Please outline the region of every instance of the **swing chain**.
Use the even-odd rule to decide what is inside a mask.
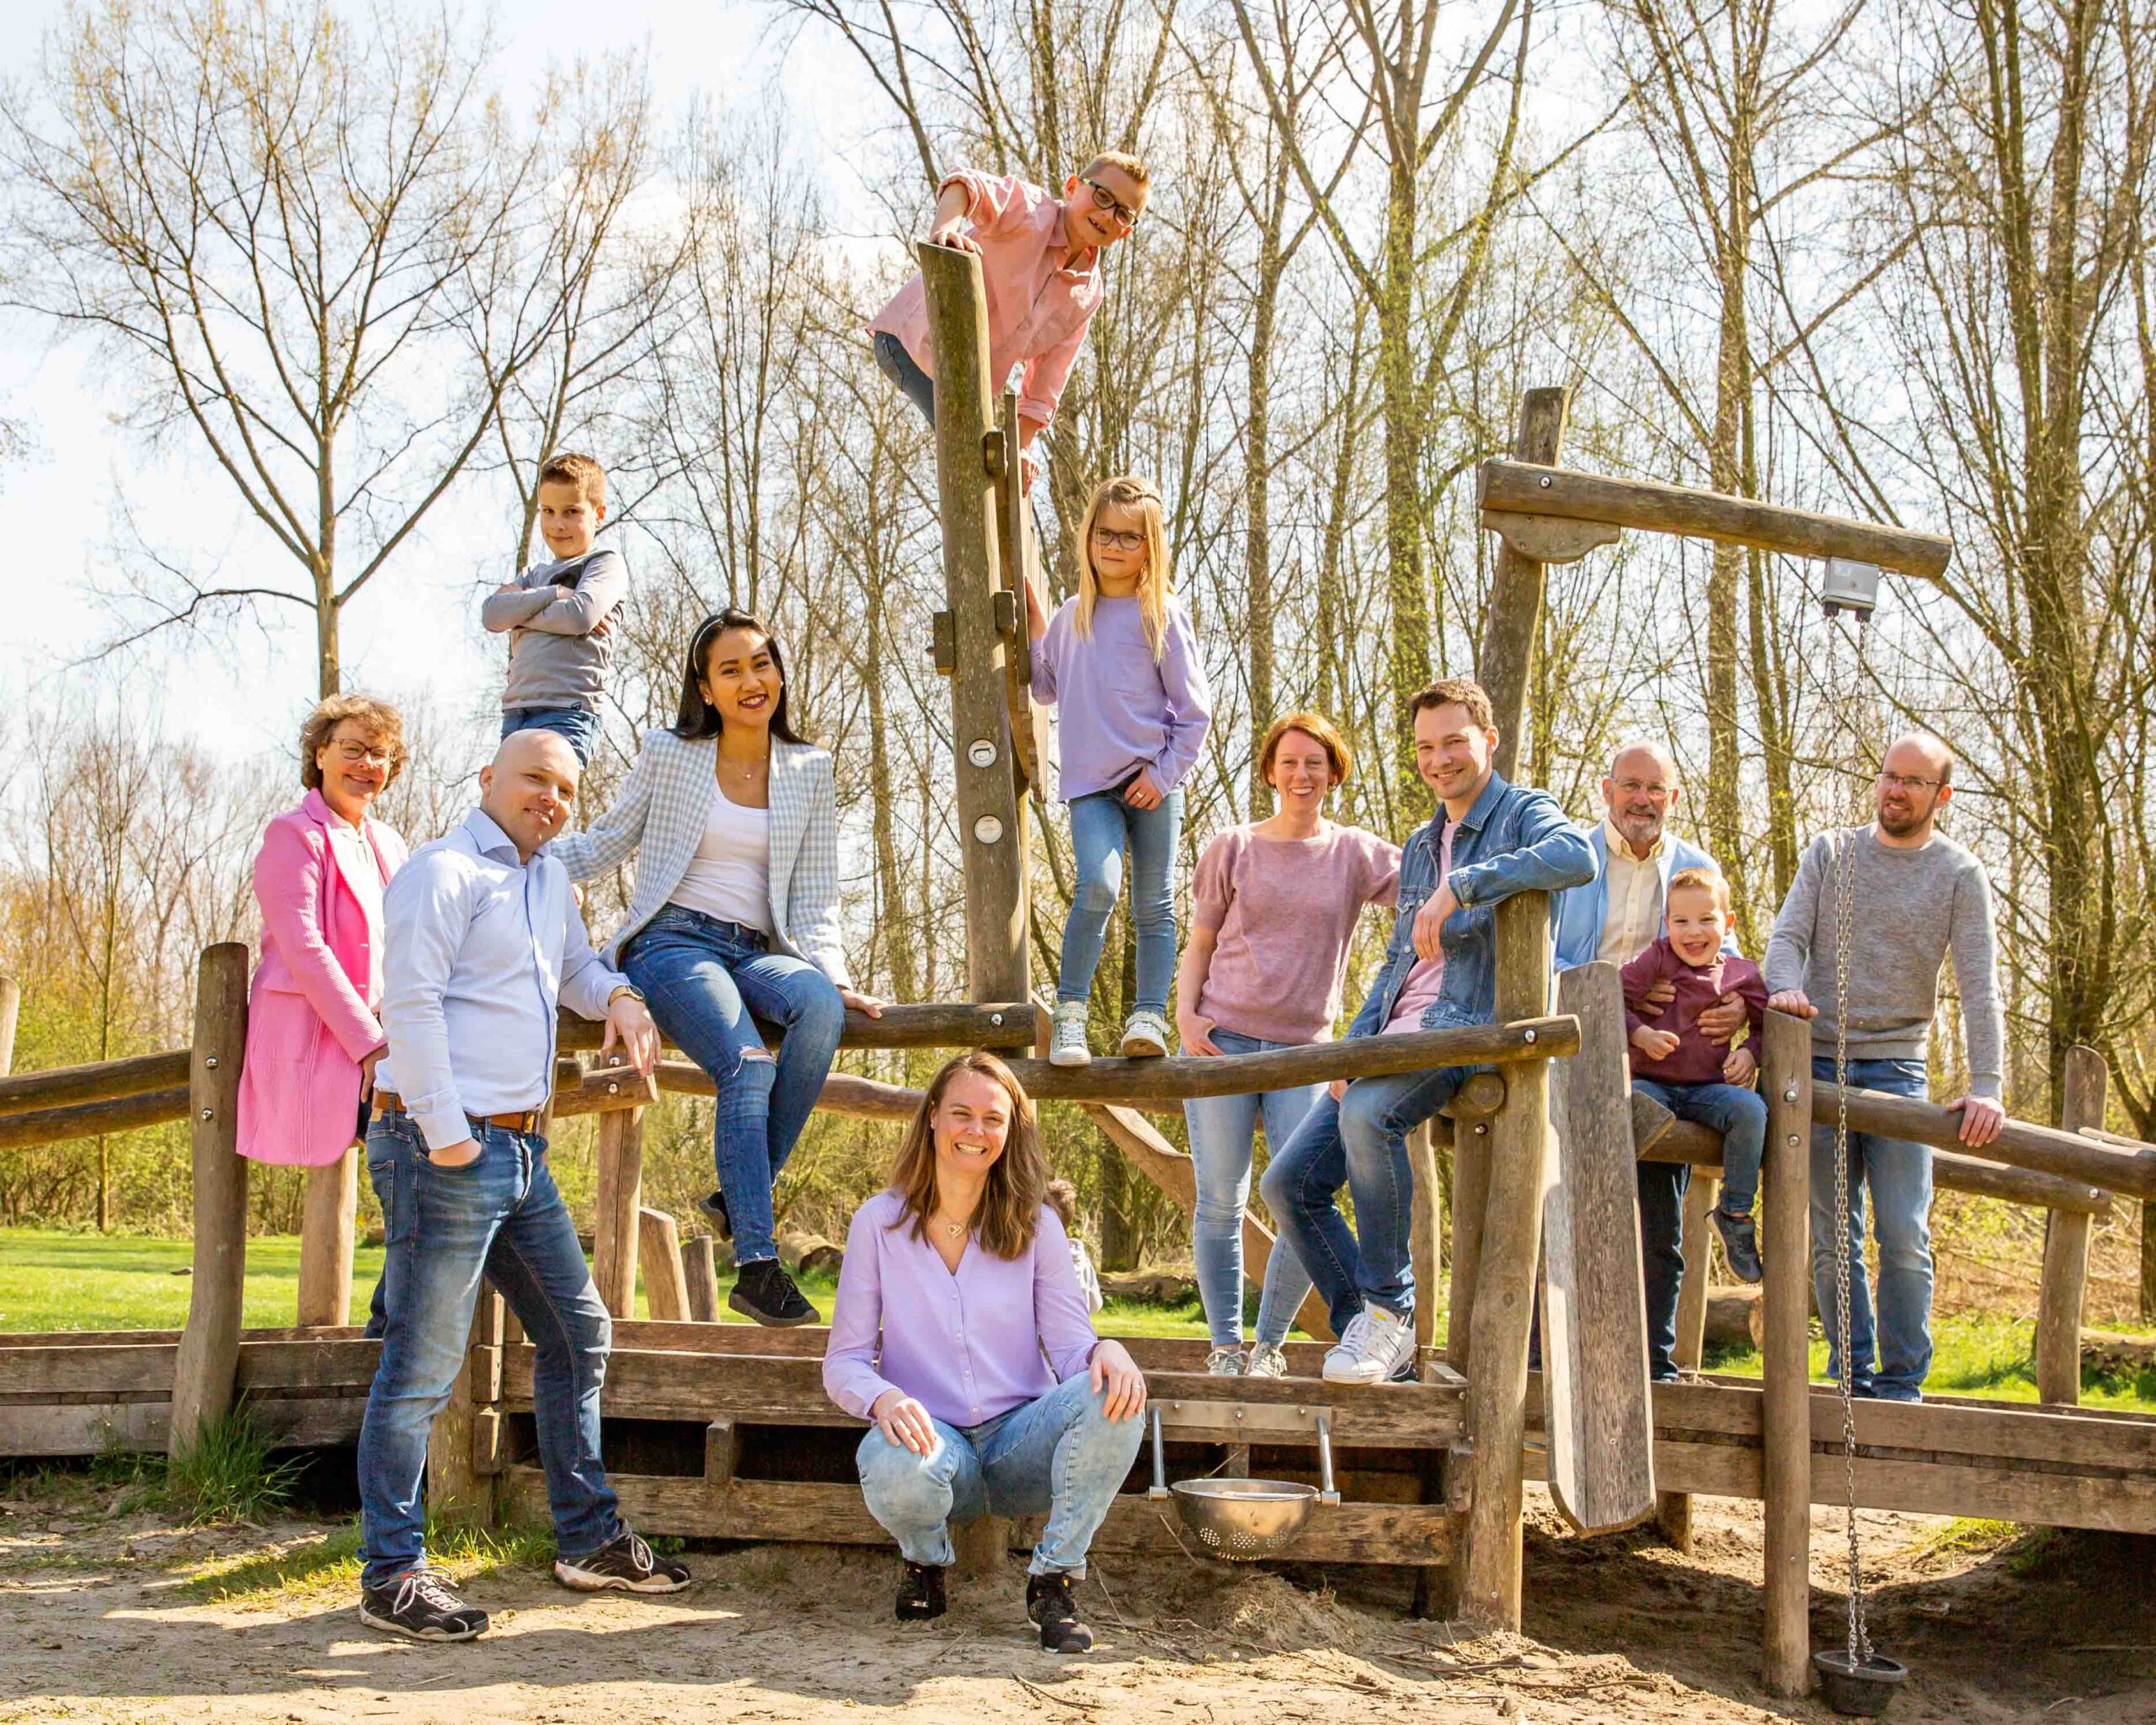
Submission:
[[[1849,982],[1858,841],[1865,829],[1854,825],[1842,831],[1836,887],[1836,995],[1835,1070],[1836,1087],[1834,1244],[1837,1354],[1840,1366],[1838,1382],[1842,1415],[1848,1552],[1848,1653],[1853,1666],[1861,1668],[1872,1656],[1865,1619],[1854,1471],[1856,1448],[1852,1390],[1852,1246],[1849,1223],[1849,1181],[1847,1097]]]

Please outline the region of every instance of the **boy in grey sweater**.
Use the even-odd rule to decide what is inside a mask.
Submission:
[[[488,631],[511,635],[510,669],[503,701],[503,737],[525,729],[549,729],[568,740],[580,764],[586,763],[598,729],[600,704],[611,654],[611,628],[629,583],[626,564],[617,550],[593,548],[594,538],[606,514],[604,469],[590,456],[562,452],[542,466],[537,489],[538,524],[551,556],[530,567],[483,601],[482,620]]]
[[[1892,745],[1876,782],[1875,824],[1854,834],[1854,868],[1847,988],[1848,1070],[1850,1087],[1923,1098],[1928,1094],[1927,1051],[1942,961],[1951,951],[1962,1007],[1971,1091],[1951,1105],[1963,1114],[1960,1139],[1972,1147],[1993,1141],[2000,1127],[2004,1025],[1997,988],[1993,905],[1987,876],[1972,853],[1934,830],[1937,812],[1951,798],[1952,752],[1938,739],[1912,734]],[[1812,1146],[1811,1232],[1816,1295],[1833,1343],[1836,1325],[1833,1230],[1841,1226],[1850,1237],[1851,1391],[1858,1395],[1915,1402],[1931,1361],[1930,1149],[1922,1145],[1853,1131],[1849,1134],[1848,1212],[1834,1216],[1834,1130],[1815,1123]],[[1763,966],[1770,1007],[1812,1018],[1815,1077],[1833,1079],[1837,1019],[1838,888],[1844,833],[1827,832],[1812,841],[1779,915]],[[1880,1260],[1876,1327],[1863,1254],[1865,1191],[1870,1188]]]

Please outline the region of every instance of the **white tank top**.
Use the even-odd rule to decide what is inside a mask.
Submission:
[[[770,811],[734,804],[714,783],[704,835],[688,867],[670,895],[670,901],[712,916],[771,933],[773,930],[770,903]]]

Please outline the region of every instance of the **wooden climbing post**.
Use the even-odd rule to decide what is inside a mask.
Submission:
[[[1492,699],[1499,739],[1494,758],[1496,771],[1508,778],[1513,776],[1525,715],[1527,681],[1544,598],[1546,564],[1516,551],[1509,542],[1501,540],[1486,617],[1485,632],[1477,664],[1479,679]],[[1529,389],[1523,400],[1513,451],[1514,460],[1548,466],[1556,464],[1561,450],[1569,406],[1570,390],[1559,386]]]
[[[1801,1696],[1810,1687],[1809,1588],[1812,1448],[1809,1370],[1811,1132],[1813,1100],[1810,1022],[1775,1011],[1765,1016],[1761,1087],[1769,1108],[1761,1193],[1763,1367],[1762,1495],[1764,1505],[1765,1685],[1776,1696]]]
[[[1711,1254],[1710,1213],[1716,1201],[1719,1183],[1712,1170],[1696,1167],[1691,1171],[1684,1202],[1680,1239],[1684,1268],[1678,1306],[1673,1362],[1681,1371],[1695,1372],[1702,1368]],[[1688,1554],[1692,1551],[1692,1500],[1689,1493],[1659,1492],[1655,1515],[1658,1528],[1674,1549]]]
[[[1474,1289],[1465,1418],[1474,1447],[1459,1592],[1460,1616],[1479,1626],[1518,1630],[1521,1621],[1523,1448],[1529,1326],[1534,1301],[1544,1188],[1551,1154],[1550,1076],[1548,1060],[1519,1061],[1508,1069],[1506,1098],[1492,1121],[1485,1216]],[[1496,908],[1495,1015],[1499,1022],[1547,1014],[1551,958],[1549,897],[1529,891],[1502,900]]]
[[[713,1323],[721,1321],[716,1272],[716,1243],[710,1235],[699,1235],[680,1243],[680,1253],[689,1319],[696,1322]]]
[[[1001,582],[995,482],[1017,463],[1017,451],[994,415],[985,290],[977,255],[923,242],[916,248],[925,286],[936,386],[938,494],[947,606],[956,804],[963,866],[969,990],[976,1001],[1022,1000],[1028,994],[1025,874],[1006,678],[1007,638],[996,614]],[[1022,595],[1003,605],[1006,627],[1023,630]]]
[[[2035,1366],[2040,1400],[2048,1404],[2078,1405],[2080,1395],[2080,1333],[2088,1274],[2091,1215],[2084,1210],[2053,1209],[2047,1215],[2035,1339]],[[2105,1060],[2095,1049],[2078,1044],[2068,1050],[2060,1104],[2059,1129],[2078,1135],[2084,1127],[2103,1125],[2108,1074]]]
[[[189,1076],[189,1112],[193,1185],[193,1263],[188,1315],[175,1361],[168,1445],[174,1456],[191,1447],[202,1427],[226,1416],[233,1404],[243,1311],[248,1184],[247,1162],[237,1154],[237,1103],[245,1042],[249,954],[245,943],[228,941],[205,948],[199,962]]]
[[[638,1210],[639,1259],[646,1289],[648,1315],[654,1321],[688,1322],[693,1316],[675,1218],[666,1212],[645,1206]]]
[[[302,1231],[296,1317],[299,1327],[342,1327],[350,1321],[358,1201],[356,1147],[348,1146],[335,1162],[307,1171]]]
[[[603,1304],[616,1320],[632,1318],[638,1257],[643,1108],[638,1108],[602,1114],[597,1132],[596,1198],[593,1257],[593,1278]]]

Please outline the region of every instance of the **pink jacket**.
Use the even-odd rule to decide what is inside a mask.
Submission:
[[[1097,250],[1088,249],[1066,265],[1061,259],[1068,245],[1062,202],[1041,188],[1011,176],[991,176],[961,168],[938,185],[963,184],[972,196],[972,237],[979,243],[988,311],[990,393],[1000,392],[1013,366],[1022,366],[1018,405],[1021,416],[1049,424],[1104,291]],[[868,332],[893,334],[923,371],[934,377],[923,278],[916,272],[869,323]]]
[[[253,980],[237,1114],[239,1154],[266,1163],[323,1167],[334,1162],[355,1140],[362,1058],[384,1039],[374,1003],[365,998],[375,949],[382,938],[344,878],[328,831],[337,818],[318,791],[310,791],[298,807],[271,821],[253,864],[253,884],[262,916],[261,959]],[[385,882],[406,861],[408,846],[394,829],[368,819],[365,833]]]

